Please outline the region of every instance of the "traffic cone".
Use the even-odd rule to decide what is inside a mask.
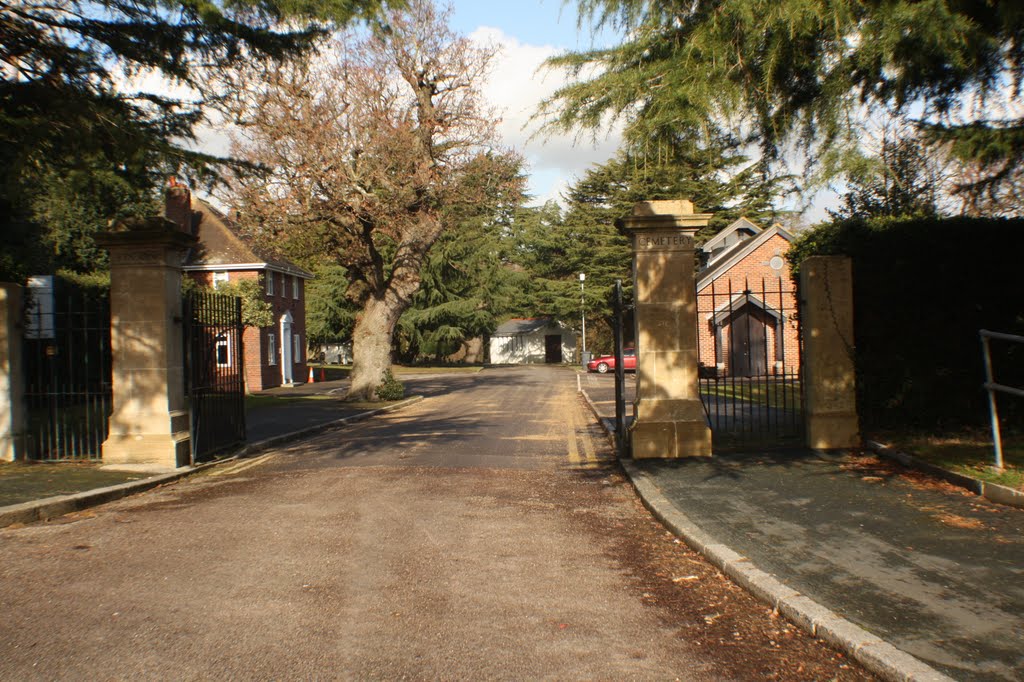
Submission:
[[[308,383],[315,383],[314,372],[313,368],[311,366],[309,369],[309,374]]]
[[[320,382],[326,381],[325,380],[325,369],[321,366],[320,373]]]

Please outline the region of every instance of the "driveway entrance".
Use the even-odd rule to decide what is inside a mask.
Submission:
[[[408,382],[428,398],[404,410],[291,444],[264,456],[216,467],[178,483],[50,524],[0,530],[0,679],[676,679],[702,681],[762,679],[768,671],[782,679],[867,680],[865,673],[758,604],[696,555],[675,543],[637,502],[630,487],[608,462],[609,448],[576,394],[576,374],[563,368],[537,367],[488,370],[468,377],[443,375]]]

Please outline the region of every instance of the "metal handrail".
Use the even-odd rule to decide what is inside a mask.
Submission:
[[[1024,336],[1001,333],[983,329],[978,332],[983,337],[992,338],[996,339],[1021,343],[1024,343]]]
[[[989,342],[992,339],[1024,344],[1024,336],[1001,333],[982,329],[979,333],[982,345],[986,379],[983,385],[988,394],[993,441],[995,456],[995,468],[1004,469],[1001,435],[996,400],[996,393],[999,392],[1024,398],[1024,390],[1000,384],[994,380]]]

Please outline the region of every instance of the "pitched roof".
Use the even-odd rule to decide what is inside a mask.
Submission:
[[[307,279],[315,278],[312,273],[286,260],[274,257],[258,245],[241,237],[236,224],[222,213],[202,200],[193,197],[191,201],[192,217],[192,234],[199,238],[199,244],[189,252],[185,264],[185,270],[210,270],[267,269],[286,273]]]
[[[746,217],[741,217],[719,232],[701,246],[704,251],[709,253],[729,236],[742,229],[749,231],[756,235],[760,233],[762,229]]]
[[[514,318],[499,325],[493,334],[495,336],[508,336],[524,334],[528,334],[550,326],[553,321],[551,317],[541,317],[539,318]]]
[[[779,236],[787,242],[792,242],[794,236],[777,224],[770,228],[762,231],[754,237],[738,244],[718,258],[713,263],[697,274],[696,281],[696,287],[698,291],[712,282],[749,254],[775,236]]]

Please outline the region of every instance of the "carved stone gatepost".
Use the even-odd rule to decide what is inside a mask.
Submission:
[[[113,363],[113,412],[109,421],[109,434],[103,446],[104,463],[120,468],[168,470],[191,464],[189,415],[185,404],[183,364],[181,265],[185,251],[197,242],[196,238],[181,231],[176,224],[162,217],[119,223],[116,231],[101,235],[100,244],[110,251],[111,292],[110,298]]]
[[[801,326],[803,338],[803,353],[804,409],[807,444],[810,448],[827,450],[859,447],[861,443],[856,405],[855,384],[852,269],[851,259],[841,256],[814,256],[800,263]]]
[[[637,355],[636,419],[630,430],[633,458],[672,458],[711,455],[711,432],[699,397],[696,311],[694,274],[695,260],[694,234],[707,223],[712,215],[694,213],[692,202],[685,200],[639,202],[634,206],[632,214],[617,221],[632,237]]]

